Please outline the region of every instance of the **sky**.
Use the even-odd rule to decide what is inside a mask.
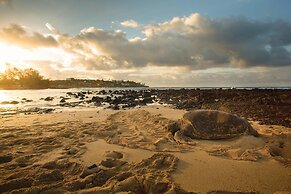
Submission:
[[[31,67],[39,70],[41,74],[50,79],[65,79],[69,77],[112,80],[117,79],[138,81],[150,86],[205,87],[242,87],[291,86],[291,0],[166,0],[162,1],[108,0],[0,0],[0,72],[5,70],[7,63],[20,68],[26,68]]]

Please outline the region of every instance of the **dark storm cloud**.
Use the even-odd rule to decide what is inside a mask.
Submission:
[[[261,22],[257,21],[250,21],[244,18],[237,18],[235,19],[231,19],[216,21],[213,22],[212,29],[212,34],[206,38],[216,44],[223,50],[230,53],[230,57],[234,57],[238,61],[239,61],[245,66],[289,66],[291,61],[290,55],[290,51],[287,50],[291,43],[291,27],[290,23],[282,21]]]

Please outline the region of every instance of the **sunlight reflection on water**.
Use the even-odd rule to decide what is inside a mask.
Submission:
[[[1,91],[0,89],[0,103],[2,101],[6,101],[10,99],[10,98],[9,94],[5,91]]]
[[[30,90],[0,90],[0,114],[7,111],[24,110],[35,108],[52,108],[60,110],[65,110],[73,107],[61,107],[60,104],[61,97],[68,97],[66,93],[71,92],[76,93],[74,92],[86,91],[115,90],[137,90],[148,89],[146,88],[74,88],[70,89],[52,89]],[[89,104],[85,103],[73,108],[83,108],[96,107],[93,103]],[[70,99],[66,100],[66,102],[76,102],[80,101],[79,98],[70,97]],[[52,97],[54,99],[51,101],[45,101],[44,99],[48,97]],[[88,99],[92,98],[96,94],[90,94]],[[8,102],[17,101],[17,103],[13,104],[6,103]]]

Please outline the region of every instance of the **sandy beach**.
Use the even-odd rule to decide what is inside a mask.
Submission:
[[[273,125],[261,125],[256,121],[251,122],[252,126],[260,133],[259,137],[245,135],[228,140],[196,140],[186,143],[177,142],[171,133],[166,130],[166,126],[171,122],[180,119],[186,111],[160,105],[124,110],[96,110],[92,109],[75,111],[69,111],[37,115],[11,115],[1,116],[0,123],[1,146],[0,157],[0,193],[126,193],[230,193],[234,192],[249,193],[291,193],[291,128]]]
[[[0,0],[0,194],[287,194],[291,193],[291,0],[194,0],[138,1],[66,0]]]

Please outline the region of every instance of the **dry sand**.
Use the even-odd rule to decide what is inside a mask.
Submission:
[[[84,111],[65,112],[40,115],[24,115],[4,116],[0,117],[0,192],[25,193],[63,193],[67,192],[90,193],[116,193],[120,192],[145,193],[182,193],[191,192],[203,193],[236,192],[256,192],[260,193],[291,192],[291,129],[278,126],[259,125],[256,121],[251,123],[259,132],[261,137],[245,136],[231,140],[217,141],[194,140],[190,144],[178,143],[165,127],[170,121],[180,119],[186,111],[160,106],[139,108],[122,111],[105,110],[99,111],[92,109]]]

